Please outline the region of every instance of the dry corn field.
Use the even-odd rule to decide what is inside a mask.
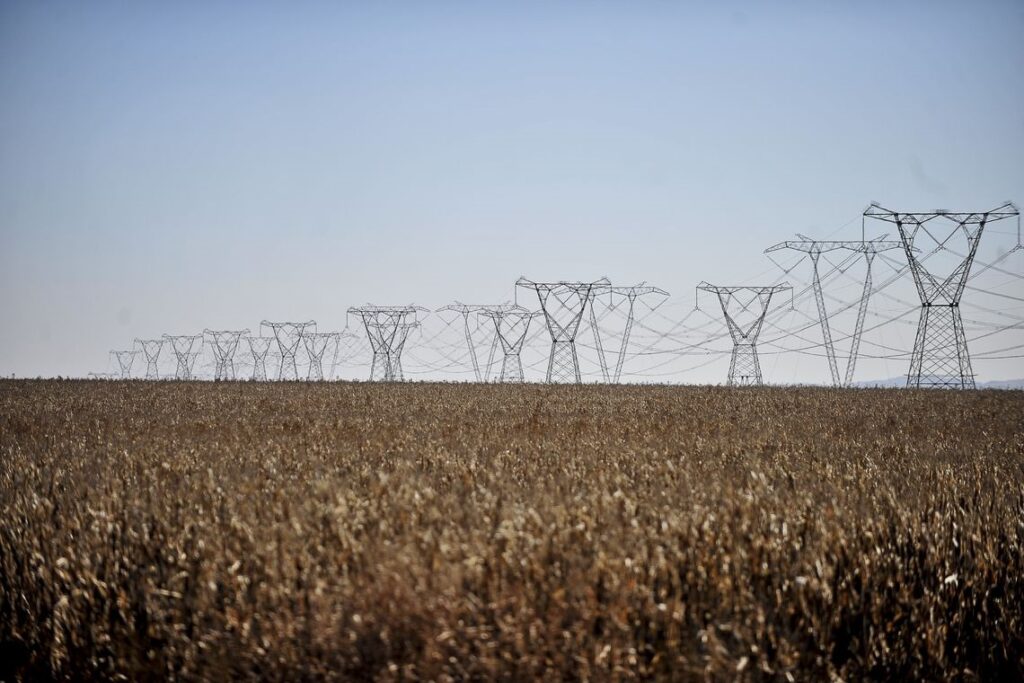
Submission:
[[[1012,392],[501,385],[2,381],[0,387],[0,679],[357,680],[863,680],[1022,680],[1024,669],[1024,393]]]

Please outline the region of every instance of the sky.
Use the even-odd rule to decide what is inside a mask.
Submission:
[[[1017,2],[543,2],[278,3],[12,2],[0,7],[0,375],[78,376],[108,367],[108,352],[142,337],[257,326],[262,319],[317,320],[322,329],[341,329],[351,305],[415,303],[434,309],[452,301],[489,302],[512,298],[516,278],[654,283],[672,294],[668,318],[692,309],[697,282],[770,284],[784,277],[761,252],[798,233],[858,240],[861,213],[871,200],[899,210],[985,210],[1024,196],[1024,4]],[[1024,377],[1024,362],[1011,357],[978,370],[990,379]],[[989,260],[1016,242],[1006,225],[982,245]],[[1024,297],[1019,278],[995,279],[1011,297]],[[1002,338],[995,348],[1022,343],[1019,329]],[[821,364],[801,381],[821,379]]]

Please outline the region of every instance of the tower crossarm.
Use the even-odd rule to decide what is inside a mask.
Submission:
[[[764,253],[770,253],[787,249],[812,254],[820,254],[840,250],[844,250],[865,253],[874,253],[903,248],[902,242],[898,240],[887,240],[885,236],[871,240],[842,241],[805,239],[785,241],[767,248]]]

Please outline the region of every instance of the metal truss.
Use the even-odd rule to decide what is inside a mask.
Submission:
[[[261,322],[260,331],[265,327],[270,329],[277,343],[281,358],[277,380],[295,380],[299,379],[296,356],[301,344],[303,336],[316,331],[316,321],[298,322],[273,322],[265,320]]]
[[[911,213],[891,211],[873,202],[864,213],[864,217],[885,221],[896,225],[922,306],[907,382],[907,387],[976,388],[960,310],[960,302],[986,224],[1019,216],[1019,209],[1009,201],[991,211],[970,213],[941,210]],[[948,249],[947,243],[959,234],[967,241],[966,255],[958,260],[958,265],[945,277],[937,276],[926,268],[919,257],[915,242],[923,234],[935,247],[929,254]]]
[[[270,348],[274,341],[274,337],[259,337],[245,336],[246,340],[253,358],[253,369],[252,380],[259,381],[267,381],[266,361]]]
[[[728,380],[729,386],[742,385],[763,385],[763,379],[756,348],[757,341],[772,298],[776,293],[792,288],[786,283],[767,286],[716,286],[702,281],[697,287],[698,291],[710,292],[717,295],[733,344]],[[736,321],[741,313],[748,319],[742,325]],[[730,310],[732,303],[739,307],[733,314]]]
[[[189,380],[193,378],[192,370],[197,357],[201,351],[203,340],[203,334],[197,335],[164,335],[163,338],[169,343],[176,358],[176,367],[175,378],[179,380]],[[200,348],[195,350],[194,346],[198,341]]]
[[[207,329],[203,332],[210,340],[215,359],[215,380],[232,380],[236,379],[234,363],[234,357],[242,336],[250,334],[248,329],[237,331],[216,331]]]
[[[330,343],[333,340],[337,341],[339,337],[339,333],[335,332],[319,332],[302,335],[303,340],[310,362],[306,380],[315,381],[324,381],[324,376],[322,366],[323,358]]]
[[[612,285],[606,277],[592,282],[535,282],[520,276],[515,286],[535,290],[552,340],[546,379],[547,382],[569,382],[578,383],[582,381],[576,347],[576,337],[588,304],[595,293],[608,290]]]
[[[151,340],[136,339],[135,343],[139,345],[146,359],[147,365],[145,377],[148,380],[154,380],[159,379],[158,362],[165,340],[163,339],[149,339]]]
[[[812,284],[833,385],[837,386],[851,386],[872,286],[872,266],[875,255],[879,252],[902,248],[902,242],[893,240],[886,240],[887,234],[873,240],[845,241],[816,240],[797,234],[801,239],[779,243],[765,250],[766,254],[787,249],[805,253],[810,257],[813,268]],[[851,347],[845,370],[845,376],[841,379],[829,320],[820,279],[819,262],[822,254],[840,250],[855,252],[863,255],[866,266],[865,278],[859,305],[855,330],[851,340]]]
[[[503,353],[501,372],[498,381],[504,383],[523,383],[524,377],[521,356],[521,351],[525,341],[531,321],[536,316],[541,315],[540,311],[532,312],[524,307],[515,305],[481,307],[478,311],[478,315],[490,319],[495,327],[495,339],[500,343]]]
[[[596,289],[591,292],[590,314],[590,320],[598,353],[604,382],[619,382],[630,336],[634,321],[634,308],[636,300],[640,297],[654,294],[668,297],[668,291],[643,283],[633,286],[613,286],[602,289]],[[614,373],[610,376],[605,354],[600,335],[594,304],[594,298],[607,292],[613,300],[616,296],[623,297],[628,304],[627,319],[621,342]]]
[[[427,312],[427,309],[413,305],[399,306],[381,306],[368,304],[361,306],[348,308],[348,313],[360,316],[370,342],[373,354],[370,381],[404,381],[401,357],[409,332],[420,324],[417,318],[420,312]]]
[[[124,350],[122,351],[110,351],[111,355],[115,358],[118,368],[118,372],[120,379],[129,379],[131,375],[131,371],[136,355],[140,352],[137,350]]]
[[[471,315],[475,313],[482,315],[488,311],[499,311],[511,307],[510,303],[493,305],[489,304],[466,304],[456,301],[456,302],[437,309],[437,312],[451,311],[460,314],[463,319],[463,327],[466,341],[475,376],[476,382],[482,382],[488,379],[491,365],[498,340],[497,335],[492,339],[490,353],[486,368],[481,370],[476,351],[476,344],[473,342],[469,320]]]

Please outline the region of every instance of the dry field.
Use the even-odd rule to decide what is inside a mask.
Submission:
[[[1,381],[0,397],[0,679],[431,679],[936,680],[1023,680],[1024,667],[1024,393],[869,390],[347,384]]]

